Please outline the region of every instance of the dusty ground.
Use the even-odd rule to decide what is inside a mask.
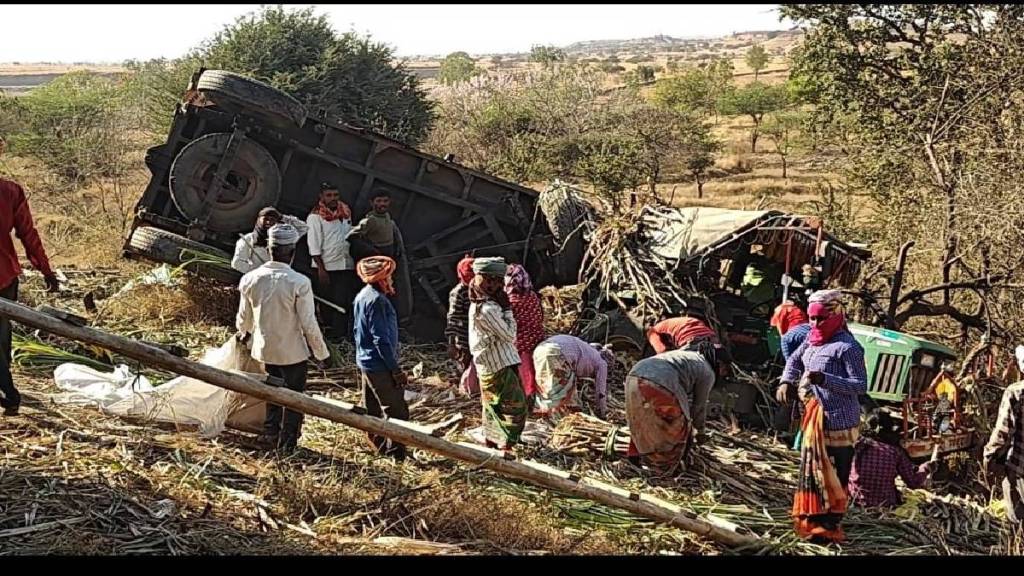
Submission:
[[[92,407],[53,404],[52,367],[19,368],[15,374],[26,398],[22,416],[0,419],[0,492],[11,496],[0,503],[0,540],[8,553],[163,554],[395,554],[717,554],[730,552],[677,530],[664,528],[590,502],[564,497],[415,449],[411,460],[400,465],[372,454],[362,432],[318,419],[308,419],[300,451],[284,460],[254,449],[251,435],[231,431],[209,441],[187,431],[104,416]],[[712,515],[765,538],[767,553],[890,553],[913,554],[998,552],[1005,549],[1000,540],[998,517],[983,509],[986,500],[942,502],[923,491],[914,496],[922,500],[912,523],[890,513],[853,511],[846,524],[850,540],[846,545],[823,548],[795,541],[788,520],[796,463],[795,454],[753,430],[732,434],[718,421],[711,445],[683,476],[673,479],[654,478],[620,459],[606,460],[585,451],[555,451],[543,442],[521,447],[520,455],[669,499],[700,515]],[[212,288],[199,284],[159,291],[150,288],[102,301],[93,323],[111,330],[185,344],[197,356],[204,346],[217,345],[230,335]],[[405,369],[418,375],[409,387],[423,396],[411,403],[413,421],[439,422],[458,412],[465,417],[446,437],[457,440],[479,423],[479,404],[452,391],[454,374],[438,347],[404,347]],[[132,274],[71,272],[66,292],[56,299],[43,293],[38,275],[27,278],[24,300],[36,305],[46,302],[83,313],[79,299],[86,292],[112,292]],[[342,363],[327,376],[311,379],[310,393],[351,401],[358,400],[350,349],[341,348]],[[623,423],[621,386],[612,387],[612,420]],[[921,517],[946,511],[947,520]]]

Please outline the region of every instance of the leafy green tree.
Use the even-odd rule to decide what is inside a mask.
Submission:
[[[1019,287],[1024,223],[1019,215],[1024,213],[1017,176],[1024,168],[1024,136],[1018,128],[1024,120],[1020,94],[1024,93],[1024,30],[1024,8],[1011,4],[800,4],[783,6],[781,13],[809,30],[793,58],[792,73],[803,93],[814,105],[812,122],[826,129],[834,145],[844,153],[833,168],[842,174],[854,194],[867,195],[878,208],[861,224],[878,251],[894,259],[904,241],[915,240],[915,251],[937,255],[935,260],[910,263],[904,273],[872,276],[894,278],[891,282],[880,280],[863,288],[888,304],[880,317],[890,327],[899,328],[912,319],[937,332],[967,336],[969,330],[1018,339],[1024,335],[1024,325],[1016,312],[1024,303]]]
[[[750,137],[751,147],[751,153],[756,152],[756,147],[763,119],[766,114],[782,109],[788,105],[788,93],[784,86],[774,85],[767,85],[757,82],[726,92],[719,101],[719,108],[722,113],[728,116],[742,115],[747,116],[754,122]]]
[[[661,79],[657,81],[651,96],[653,102],[664,108],[669,108],[682,113],[694,112],[703,115],[710,115],[715,110],[715,101],[710,79],[704,70],[689,68],[677,76]]]
[[[443,84],[448,85],[467,81],[483,71],[476,66],[475,61],[465,52],[460,51],[449,54],[445,57],[440,66],[439,79]]]
[[[655,71],[653,67],[645,65],[639,65],[638,67],[628,73],[625,78],[627,85],[634,87],[651,83],[655,80]]]
[[[368,127],[396,139],[415,144],[425,137],[434,119],[433,106],[417,77],[400,62],[396,63],[392,48],[352,32],[337,35],[325,15],[316,15],[312,8],[297,10],[277,6],[263,8],[240,18],[203,43],[182,59],[167,63],[154,62],[136,65],[138,91],[156,97],[168,114],[185,89],[184,84],[171,88],[171,82],[177,82],[200,65],[210,68],[226,69],[262,80],[297,97],[312,109],[323,109],[351,123]]]
[[[797,111],[780,111],[772,114],[765,120],[762,130],[765,137],[772,143],[775,152],[779,157],[782,164],[782,178],[788,178],[788,160],[792,152],[801,144],[800,131],[805,121],[804,115]]]
[[[745,56],[745,61],[750,68],[754,71],[754,78],[757,82],[759,72],[766,67],[769,61],[769,57],[767,53],[760,44],[756,44],[749,49]]]
[[[682,157],[682,164],[693,179],[697,189],[697,198],[703,198],[703,186],[707,180],[707,172],[715,163],[715,154],[721,150],[721,143],[713,137],[706,125],[700,123],[694,125],[694,129],[685,133],[679,152]]]
[[[645,102],[636,91],[626,90],[608,94],[604,89],[606,79],[590,67],[566,65],[504,77],[487,77],[478,85],[458,85],[441,96],[439,124],[431,135],[429,150],[436,154],[455,153],[467,164],[521,182],[535,182],[555,177],[589,183],[616,209],[620,204],[623,191],[646,185],[652,188],[673,168],[679,167],[688,132],[707,129],[694,115],[686,115]]]
[[[175,106],[181,99],[192,76],[202,65],[198,59],[189,56],[173,60],[157,59],[146,61],[137,61],[131,60],[123,63],[129,71],[123,86],[125,94],[139,106],[141,111],[143,126],[153,141],[163,140],[170,128]]]
[[[130,132],[135,128],[128,103],[116,82],[108,78],[88,72],[74,72],[62,76],[20,97],[4,97],[0,109],[17,116],[18,121],[9,139],[15,152],[36,158],[66,181],[81,183],[95,177],[120,175],[126,168],[121,160],[131,145]]]

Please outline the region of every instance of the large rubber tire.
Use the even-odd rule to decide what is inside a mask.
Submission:
[[[197,81],[197,90],[218,105],[229,110],[236,110],[265,121],[275,126],[284,128],[301,127],[307,116],[307,110],[297,99],[262,82],[231,72],[220,70],[205,70]]]
[[[586,226],[580,226],[592,218],[591,210],[581,197],[565,186],[555,186],[541,193],[539,199],[540,209],[556,242],[552,257],[555,269],[556,282],[561,285],[572,285],[579,283],[579,276],[587,245],[584,235]]]
[[[232,256],[221,250],[186,238],[177,234],[156,228],[143,226],[134,230],[129,241],[129,247],[133,253],[154,261],[177,266],[192,259],[192,255],[186,254],[182,260],[182,250],[188,250],[229,260]],[[238,271],[208,264],[192,263],[185,268],[201,276],[236,286],[242,275]]]
[[[614,309],[609,311],[597,314],[595,318],[582,328],[579,337],[590,342],[609,344],[616,350],[633,352],[639,354],[645,352],[646,340],[642,331],[619,309]]]
[[[210,214],[206,227],[212,231],[233,233],[252,229],[259,211],[266,206],[275,206],[280,198],[281,176],[276,162],[273,157],[264,147],[252,140],[246,139],[239,145],[232,168],[228,174],[228,186],[224,187],[219,199],[209,207]],[[171,167],[169,185],[172,198],[179,211],[190,220],[195,220],[204,214],[203,201],[231,136],[229,133],[212,133],[194,140],[185,146],[174,160]]]

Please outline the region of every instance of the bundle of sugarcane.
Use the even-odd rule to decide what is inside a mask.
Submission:
[[[616,425],[583,413],[575,413],[563,417],[558,423],[548,444],[551,448],[572,456],[583,456],[594,454],[607,458],[615,458],[625,456],[630,440],[628,427]]]
[[[66,351],[49,344],[33,338],[14,333],[12,337],[12,365],[25,370],[44,372],[48,372],[65,363],[78,363],[100,371],[106,371],[112,368],[111,363],[104,362],[82,355]]]
[[[578,307],[582,298],[583,284],[571,285],[573,286],[559,287],[548,286],[539,291],[544,312],[544,328],[549,335],[558,334],[567,334],[571,333],[579,312]]]

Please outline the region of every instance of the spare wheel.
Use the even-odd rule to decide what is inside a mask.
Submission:
[[[230,110],[238,110],[265,121],[275,126],[287,128],[297,126],[301,127],[307,116],[306,108],[295,98],[265,83],[234,73],[222,70],[205,70],[197,81],[197,90],[220,107]]]
[[[562,285],[570,285],[577,284],[587,246],[584,236],[587,221],[592,221],[590,210],[585,201],[567,186],[562,185],[554,187],[541,193],[539,197],[540,209],[555,240],[552,258],[555,267],[557,282]]]
[[[237,284],[241,276],[239,272],[226,266],[220,266],[210,263],[190,262],[204,254],[226,262],[230,261],[231,255],[214,247],[190,240],[177,234],[153,227],[141,226],[134,230],[129,240],[130,251],[147,259],[176,266],[187,263],[186,269],[199,275],[229,284]]]
[[[264,147],[249,139],[244,139],[239,144],[231,167],[220,195],[210,206],[206,229],[219,232],[238,232],[252,229],[259,211],[264,207],[276,205],[280,197],[281,177],[277,164],[273,157]],[[198,138],[184,147],[174,160],[171,167],[169,186],[172,198],[179,211],[190,221],[198,219],[206,212],[204,201],[231,136],[231,133],[215,133]]]

